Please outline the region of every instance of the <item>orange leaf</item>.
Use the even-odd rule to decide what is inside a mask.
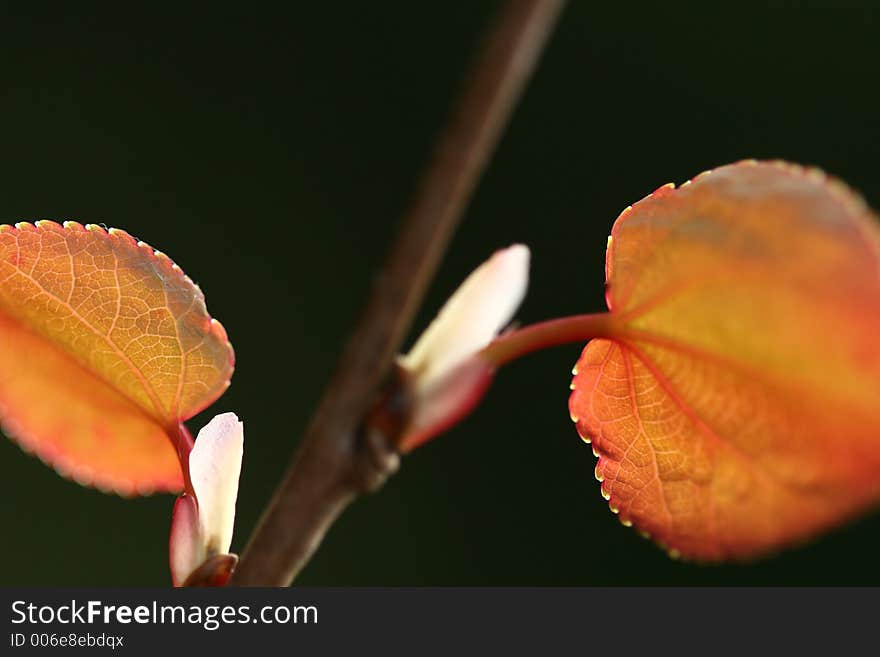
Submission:
[[[880,244],[876,220],[864,203],[843,185],[815,171],[781,163],[742,162],[702,174],[677,190],[667,185],[622,213],[614,225],[607,252],[607,297],[612,320],[611,338],[590,341],[576,367],[569,407],[584,440],[591,440],[599,458],[596,474],[612,509],[676,555],[711,560],[752,556],[804,540],[876,504],[880,497]]]
[[[61,473],[86,484],[126,494],[181,490],[183,481],[176,450],[179,423],[211,404],[228,386],[235,358],[222,326],[208,316],[201,291],[169,258],[119,230],[42,221],[35,224],[0,225],[0,420],[6,432]]]

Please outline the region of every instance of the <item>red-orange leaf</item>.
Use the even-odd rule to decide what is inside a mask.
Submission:
[[[741,558],[762,553],[805,539],[865,510],[880,501],[880,242],[876,220],[861,200],[841,184],[818,172],[780,163],[743,162],[703,174],[680,188],[665,187],[623,212],[614,225],[607,253],[607,296],[612,322],[611,338],[590,341],[577,365],[569,407],[583,438],[591,440],[599,458],[596,473],[612,509],[674,553],[697,559]]]
[[[169,258],[119,230],[44,221],[0,226],[0,422],[7,433],[61,473],[83,483],[127,494],[159,490],[178,491],[184,483],[174,443],[178,425],[214,401],[227,388],[234,364],[233,352],[222,326],[207,314],[202,293]]]

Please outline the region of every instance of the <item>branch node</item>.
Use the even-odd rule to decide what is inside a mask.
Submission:
[[[387,480],[391,476],[399,469],[400,461],[400,456],[390,443],[387,436],[381,431],[374,429],[364,429],[359,435],[355,446],[359,453],[354,459],[363,466],[352,469],[351,485],[362,493],[369,493],[374,492],[381,488]]]

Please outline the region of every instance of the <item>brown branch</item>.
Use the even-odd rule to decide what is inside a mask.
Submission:
[[[232,578],[232,585],[289,585],[316,550],[325,533],[345,507],[360,493],[377,489],[397,466],[398,456],[379,435],[361,436],[358,427],[377,395],[458,222],[541,53],[565,0],[512,0],[505,5],[464,88],[460,103],[438,146],[384,268],[375,282],[368,304],[345,349],[296,456],[258,524]]]

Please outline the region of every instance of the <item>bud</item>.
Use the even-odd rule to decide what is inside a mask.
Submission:
[[[398,444],[402,451],[408,451],[454,425],[470,412],[482,397],[494,377],[495,365],[479,354],[510,321],[521,303],[527,290],[530,253],[525,245],[514,245],[497,252],[471,274],[450,298],[408,354],[398,357],[400,380],[407,390],[408,416]]]
[[[223,585],[228,579],[236,562],[234,555],[228,555],[232,539],[238,486],[243,453],[243,425],[233,413],[224,413],[213,418],[199,433],[188,458],[188,490],[176,502],[173,510],[169,546],[170,566],[174,585]]]

